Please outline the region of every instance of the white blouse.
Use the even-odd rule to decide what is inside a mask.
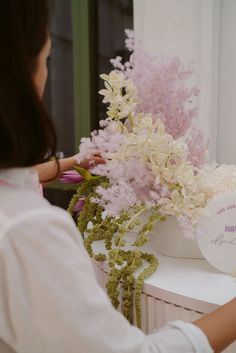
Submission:
[[[193,324],[176,321],[171,323],[161,330],[150,335],[146,335],[138,329],[130,325],[122,315],[113,308],[106,294],[97,283],[91,262],[83,246],[80,234],[70,216],[62,209],[52,206],[38,194],[38,181],[36,173],[32,170],[27,168],[0,170],[0,352],[35,353],[171,353],[206,353],[213,352],[206,337],[200,329]]]

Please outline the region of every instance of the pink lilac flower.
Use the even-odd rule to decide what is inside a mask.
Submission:
[[[80,150],[77,159],[78,163],[88,158],[93,154],[96,154],[99,150],[101,157],[106,158],[106,153],[114,153],[119,150],[120,147],[125,140],[125,136],[119,132],[115,131],[108,127],[106,127],[97,131],[92,132],[90,138],[82,138],[81,143],[79,148]],[[104,122],[101,123],[104,124]]]
[[[186,139],[186,142],[188,146],[188,158],[194,166],[199,167],[206,163],[207,157],[208,146],[209,142],[205,143],[203,132],[199,129],[195,127],[193,127],[190,134],[190,137]]]
[[[124,180],[120,180],[120,181],[112,185],[109,189],[105,189],[99,186],[96,190],[101,197],[101,199],[94,199],[94,201],[102,205],[105,209],[105,213],[115,217],[119,216],[119,215],[122,210],[126,210],[130,207],[140,204],[139,200],[138,200],[136,195],[132,188],[131,189]]]
[[[83,181],[83,177],[76,171],[71,170],[69,171],[63,172],[63,173],[60,178],[60,181],[63,183],[79,183]]]
[[[134,31],[132,30],[127,29],[126,28],[125,33],[127,37],[125,41],[126,48],[131,52],[134,51],[135,41],[134,35]]]
[[[199,91],[195,86],[191,86],[189,82],[193,72],[193,63],[186,64],[178,57],[171,57],[163,56],[155,57],[149,54],[144,48],[143,43],[138,39],[135,41],[133,30],[126,30],[127,39],[126,40],[126,46],[131,53],[130,60],[123,64],[120,57],[111,60],[115,69],[123,72],[129,80],[131,78],[136,86],[141,103],[137,107],[137,112],[147,112],[153,114],[154,119],[160,118],[163,122],[167,132],[171,134],[174,139],[184,136],[191,126],[193,120],[197,115],[196,101]],[[192,134],[188,141],[188,145],[191,149],[190,153],[195,165],[200,165],[205,162],[204,157],[208,147],[203,138],[201,142],[201,154],[198,147],[200,140],[200,130],[198,134]]]
[[[114,59],[111,59],[110,62],[112,63],[113,67],[119,70],[123,71],[125,67],[124,66],[122,63],[122,57],[118,56]]]
[[[154,183],[155,179],[151,171],[147,166],[140,158],[136,157],[131,158],[126,160],[121,162],[121,161],[112,160],[103,165],[99,165],[92,169],[92,173],[94,174],[107,176],[111,183],[115,183],[122,178],[126,183],[132,187],[139,196],[140,200],[146,198],[150,189]]]
[[[122,162],[120,161],[112,160],[103,165],[99,165],[92,169],[92,173],[98,175],[103,175],[108,177],[111,184],[111,188],[107,189],[98,188],[99,193],[102,197],[103,201],[102,202],[106,212],[113,215],[116,214],[123,209],[127,209],[132,204],[138,204],[146,202],[150,196],[150,189],[152,189],[155,181],[155,177],[144,162],[139,157],[134,157]],[[96,201],[100,203],[102,201],[98,200]]]
[[[154,118],[160,117],[165,125],[166,131],[172,135],[175,139],[184,136],[197,114],[197,108],[193,105],[194,99],[199,93],[196,87],[187,88],[186,81],[191,77],[193,70],[191,65],[184,65],[178,57],[164,57],[154,58],[141,48],[136,47],[132,60],[133,60],[134,66],[130,68],[124,68],[127,78],[132,79],[138,91],[138,96],[142,101],[137,107],[137,112],[152,113]],[[115,69],[118,69],[117,64]]]

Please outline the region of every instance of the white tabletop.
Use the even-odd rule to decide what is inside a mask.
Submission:
[[[208,313],[230,300],[236,296],[236,278],[219,272],[204,260],[198,260],[175,258],[167,257],[154,252],[152,242],[144,246],[142,250],[155,254],[159,262],[159,266],[156,272],[144,282],[143,292],[149,295],[167,302],[189,309],[203,313]],[[93,247],[96,254],[104,249],[103,243],[100,241],[95,243]],[[101,266],[104,271],[108,271],[108,265],[105,263]]]

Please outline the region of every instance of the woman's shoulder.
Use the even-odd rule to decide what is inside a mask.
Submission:
[[[50,206],[49,202],[45,199],[38,193],[34,190],[27,189],[23,188],[5,188],[1,190],[0,207],[0,211],[4,213],[12,219],[16,218],[22,214],[31,210],[43,208],[49,208]]]
[[[68,213],[64,210],[58,207],[52,205],[44,198],[41,195],[29,190],[9,190],[6,195],[3,192],[0,202],[0,216],[2,220],[6,219],[9,226],[15,224],[22,223],[34,224],[36,221],[37,227],[39,223],[44,224],[51,220],[57,223],[66,222],[69,226],[73,226],[73,222],[71,218]]]
[[[50,249],[54,250],[63,255],[67,248],[71,249],[72,248],[82,251],[82,237],[70,215],[64,210],[58,207],[50,205],[45,199],[35,193],[25,192],[25,198],[21,198],[22,202],[21,204],[15,196],[9,196],[8,210],[2,206],[0,201],[0,257],[6,252],[8,248],[8,252],[12,252],[12,249],[31,248],[35,252],[40,246],[45,247],[46,245],[45,251]],[[11,216],[10,209],[14,209],[14,214]],[[4,252],[1,251],[4,248]]]

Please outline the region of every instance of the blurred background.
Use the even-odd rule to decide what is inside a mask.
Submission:
[[[58,137],[58,153],[66,157],[71,156],[77,152],[81,137],[89,136],[90,132],[98,127],[99,120],[105,118],[105,107],[102,103],[102,97],[97,94],[98,90],[102,88],[102,80],[98,78],[100,73],[109,73],[112,67],[109,60],[118,55],[128,57],[125,47],[125,29],[133,29],[133,0],[54,0],[54,6],[51,25],[52,50],[49,65],[49,75],[44,97],[44,101],[48,110],[53,118],[56,126]],[[68,191],[63,191],[57,187],[50,185],[44,189],[44,196],[53,204],[66,208],[72,193]]]

